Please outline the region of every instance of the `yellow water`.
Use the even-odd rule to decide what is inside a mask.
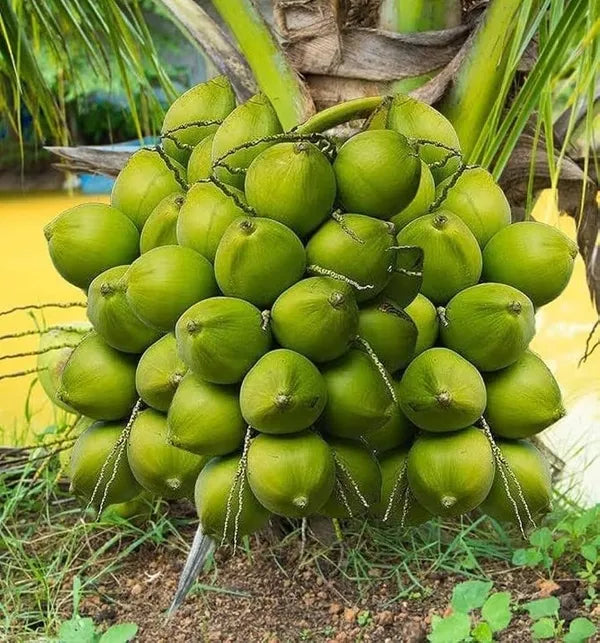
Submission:
[[[583,352],[587,335],[597,317],[589,298],[583,262],[578,256],[571,281],[561,297],[542,309],[537,316],[538,331],[531,347],[547,361],[561,385],[569,412],[566,418],[546,433],[548,441],[564,455],[572,455],[578,447],[586,447],[572,459],[577,470],[591,471],[592,489],[600,488],[600,474],[597,461],[600,427],[600,349],[582,367],[577,366]],[[0,311],[19,305],[57,301],[84,301],[82,292],[62,280],[51,264],[42,230],[44,225],[62,210],[86,201],[107,201],[106,197],[92,198],[88,196],[46,193],[9,196],[0,196],[0,272],[2,279],[0,290]],[[34,376],[0,381],[0,442],[9,440],[11,435],[21,433],[25,424],[24,411],[29,389]],[[571,237],[575,237],[575,224],[571,218],[558,216],[551,193],[546,191],[537,203],[534,215],[538,219],[558,226]],[[53,418],[53,409],[45,399],[38,384],[33,386],[30,402],[31,418],[30,431],[42,430]],[[0,317],[0,334],[33,328],[33,322],[26,313],[17,313]],[[35,337],[0,341],[0,355],[36,349],[37,341]],[[85,318],[83,309],[49,310],[44,314],[48,323],[62,323]],[[35,367],[35,357],[0,361],[0,374],[13,372]]]

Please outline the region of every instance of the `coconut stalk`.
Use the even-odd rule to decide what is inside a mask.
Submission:
[[[315,107],[311,96],[300,77],[293,68],[268,25],[252,0],[213,0],[213,5],[234,36],[238,46],[253,72],[260,88],[270,100],[284,129],[289,129],[303,121],[315,112]]]
[[[461,24],[461,0],[383,0],[380,6],[379,25],[382,29],[399,33],[414,33],[439,30],[454,27]]]

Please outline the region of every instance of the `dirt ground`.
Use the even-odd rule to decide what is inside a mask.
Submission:
[[[378,569],[371,569],[372,584],[364,596],[360,595],[357,584],[344,578],[333,569],[306,562],[311,553],[309,544],[302,559],[306,564],[299,566],[300,542],[293,542],[286,548],[277,548],[277,554],[265,543],[253,545],[251,554],[238,550],[236,556],[218,550],[216,556],[216,566],[202,574],[193,592],[175,615],[166,623],[165,616],[185,558],[181,553],[162,547],[145,546],[128,559],[128,563],[100,586],[97,595],[83,600],[80,614],[92,616],[99,625],[107,627],[116,622],[135,622],[140,627],[137,640],[147,642],[168,642],[222,641],[233,642],[341,641],[426,642],[433,614],[447,615],[452,586],[466,578],[443,573],[430,575],[423,581],[428,597],[419,592],[409,599],[393,600],[397,590],[394,582],[378,578]],[[561,602],[560,618],[567,624],[576,616],[589,616],[583,602],[586,592],[578,579],[559,575],[551,584],[535,571],[511,569],[506,563],[493,562],[484,570],[495,582],[495,590],[509,590],[519,602],[554,594]],[[499,637],[500,641],[524,642],[531,640],[528,617],[519,615]]]

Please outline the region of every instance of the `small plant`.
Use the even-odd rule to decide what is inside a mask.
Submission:
[[[372,622],[372,616],[369,610],[364,610],[359,612],[357,616],[357,622],[360,627],[365,627],[369,626]]]
[[[133,623],[129,623],[115,624],[103,633],[98,632],[92,618],[79,616],[78,610],[81,594],[81,582],[78,576],[75,576],[73,583],[73,614],[71,618],[60,625],[58,640],[59,643],[127,643],[133,639],[137,633],[138,629],[137,625]]]

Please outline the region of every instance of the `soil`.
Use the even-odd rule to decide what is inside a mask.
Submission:
[[[165,618],[184,560],[182,552],[164,546],[144,546],[129,558],[127,563],[99,586],[97,594],[83,600],[79,613],[91,616],[102,628],[118,622],[135,622],[139,625],[138,640],[152,642],[226,641],[230,642],[339,641],[426,642],[433,614],[446,615],[453,586],[466,579],[464,575],[437,573],[420,577],[424,590],[396,601],[397,582],[378,577],[378,568],[372,568],[369,586],[361,595],[357,583],[344,577],[331,565],[315,564],[315,556],[323,546],[310,539],[302,553],[300,538],[291,540],[286,546],[274,548],[264,539],[252,541],[251,553],[217,550],[213,567],[203,573],[182,607],[168,622]],[[520,602],[555,594],[561,601],[560,617],[567,624],[576,616],[590,616],[583,603],[585,589],[579,580],[560,574],[552,581],[547,580],[536,571],[512,568],[505,563],[494,561],[485,566],[485,573],[493,580],[496,591],[507,590]],[[499,641],[531,641],[529,618],[519,614],[499,637]],[[191,543],[192,530],[181,534]]]

